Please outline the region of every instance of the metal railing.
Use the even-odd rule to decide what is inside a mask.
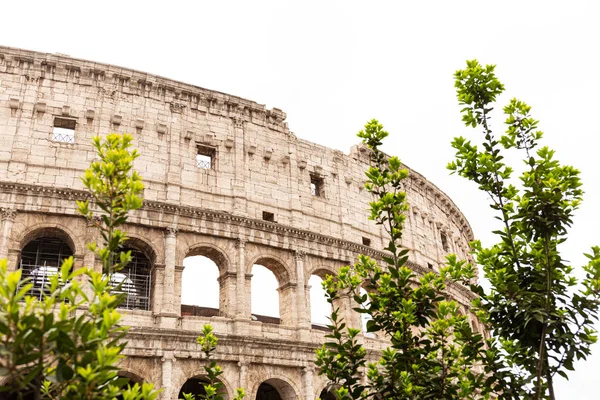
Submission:
[[[75,136],[73,132],[72,134],[66,133],[62,133],[54,132],[52,138],[52,140],[56,142],[69,143],[74,144],[75,140]]]
[[[49,286],[50,282],[50,278],[58,274],[58,267],[53,266],[30,264],[21,262],[20,267],[22,271],[22,279],[17,288],[19,291],[23,285],[30,283],[33,285],[27,294],[28,295],[34,297],[39,300],[42,300],[44,296],[50,294]],[[65,282],[62,282],[59,287],[64,286]],[[29,279],[26,283],[23,279]]]

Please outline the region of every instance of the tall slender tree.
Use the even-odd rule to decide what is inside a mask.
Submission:
[[[504,108],[506,131],[499,135],[492,132],[490,121],[496,99],[504,90],[504,85],[496,78],[494,65],[482,66],[475,60],[467,62],[467,68],[455,72],[455,86],[464,124],[481,130],[481,148],[462,137],[455,138],[452,145],[456,152],[456,159],[447,166],[453,172],[477,184],[491,199],[491,206],[503,227],[495,232],[500,242],[487,248],[477,241],[473,243],[474,254],[491,286],[491,291],[487,294],[479,287],[473,287],[480,296],[479,306],[487,315],[488,326],[499,341],[507,360],[521,378],[532,383],[524,388],[524,396],[538,399],[547,398],[554,399],[553,379],[556,373],[566,378],[576,359],[585,359],[590,353],[590,346],[597,338],[593,325],[598,319],[598,309],[600,297],[600,248],[594,246],[586,256],[590,261],[583,268],[586,274],[579,284],[573,273],[573,267],[560,255],[559,246],[566,241],[573,214],[581,202],[583,193],[578,170],[570,166],[561,165],[555,158],[555,152],[547,147],[541,147],[542,132],[538,128],[538,121],[531,116],[531,107],[519,100],[513,98]],[[522,157],[524,170],[518,180],[513,179],[513,168],[504,162],[508,154]]]

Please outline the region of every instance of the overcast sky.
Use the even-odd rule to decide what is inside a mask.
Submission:
[[[497,74],[508,89],[498,104],[503,105],[513,96],[528,102],[545,135],[544,143],[556,149],[559,160],[580,168],[586,194],[563,254],[577,266],[585,263],[582,253],[600,241],[597,229],[600,224],[600,173],[597,164],[600,129],[595,120],[600,108],[600,56],[600,8],[595,1],[439,1],[355,2],[347,1],[257,2],[253,1],[169,2],[102,1],[98,2],[12,1],[1,4],[0,44],[47,52],[60,52],[76,57],[128,67],[247,98],[286,111],[290,128],[298,137],[347,152],[358,141],[354,134],[371,118],[378,118],[391,133],[384,150],[399,156],[406,164],[420,172],[449,195],[467,216],[477,237],[490,244],[493,219],[484,197],[473,186],[447,173],[445,166],[454,156],[449,144],[453,136],[463,135],[475,138],[477,131],[462,127],[453,87],[453,71],[463,67],[466,59],[478,58],[479,62],[497,64]],[[595,345],[593,359],[577,365],[570,382],[559,381],[557,393],[560,399],[596,399],[600,356],[600,347]]]

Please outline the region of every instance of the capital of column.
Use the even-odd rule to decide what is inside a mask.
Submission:
[[[296,250],[295,253],[295,258],[300,261],[304,260],[306,255],[306,252],[302,250]]]
[[[235,245],[236,247],[241,249],[245,248],[245,246],[247,242],[247,240],[243,238],[237,238],[235,241]]]
[[[17,214],[17,210],[9,208],[0,208],[0,216],[1,220],[15,221],[14,220]]]
[[[302,367],[302,372],[305,374],[310,373],[312,374],[315,370],[314,366],[307,366],[309,365]]]
[[[245,122],[243,118],[239,117],[233,117],[232,119],[235,127],[240,129],[243,128],[244,122]]]
[[[179,230],[175,227],[166,227],[165,230],[165,235],[168,237],[175,237],[178,231]]]

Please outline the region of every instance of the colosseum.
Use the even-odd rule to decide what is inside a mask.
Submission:
[[[130,132],[141,155],[134,165],[145,181],[144,207],[132,214],[126,228],[135,260],[122,272],[128,295],[123,307],[124,323],[130,326],[126,356],[120,367],[123,375],[134,381],[148,381],[164,389],[161,399],[177,399],[181,390],[198,393],[205,363],[195,339],[204,323],[211,323],[221,340],[215,358],[223,368],[224,398],[231,398],[236,387],[245,387],[248,399],[312,400],[321,395],[327,382],[314,371],[314,352],[326,333],[324,327],[311,322],[309,278],[331,274],[363,253],[381,260],[386,242],[384,231],[367,218],[366,210],[371,197],[363,188],[369,153],[361,144],[351,148],[348,154],[297,138],[288,128],[285,112],[245,99],[129,69],[64,56],[0,47],[0,258],[8,258],[10,269],[22,268],[40,290],[45,273],[66,256],[74,255],[75,267],[99,265],[85,244],[97,239],[97,232],[75,211],[75,200],[87,197],[79,178],[95,156],[91,143],[92,136],[115,132]],[[438,269],[449,251],[468,259],[468,242],[474,238],[468,223],[451,199],[421,175],[411,169],[406,189],[411,206],[402,244],[411,251],[409,265],[418,273]],[[182,280],[185,276],[184,259],[194,256],[206,257],[218,267],[218,280],[210,282],[200,279],[191,283],[193,290],[201,292],[206,285],[217,285],[218,308],[182,303]],[[279,318],[255,314],[251,302],[253,267],[259,265],[273,272],[278,284]],[[361,327],[361,317],[352,310],[352,299],[346,298],[339,302],[345,319],[353,326]],[[360,338],[374,356],[386,343],[385,339],[367,333]],[[473,296],[465,287],[451,286],[452,295],[465,305]]]

